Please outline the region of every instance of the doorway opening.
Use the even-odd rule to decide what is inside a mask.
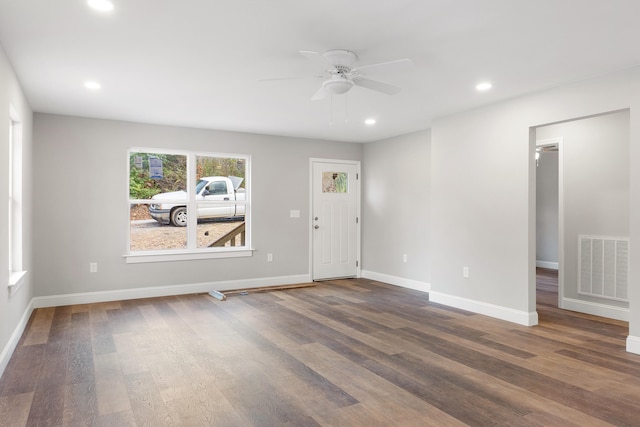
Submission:
[[[629,110],[622,110],[533,128],[530,139],[533,193],[530,199],[535,205],[535,221],[531,221],[532,229],[531,238],[535,244],[531,251],[530,277],[534,279],[536,268],[558,269],[558,308],[625,321],[629,320],[628,299],[629,174],[630,117]],[[535,301],[533,280],[530,287],[531,298]],[[552,232],[557,228],[557,236]]]
[[[536,274],[539,275],[540,269],[555,271],[556,281],[556,306],[562,308],[561,290],[563,286],[563,264],[562,259],[564,251],[563,202],[564,198],[563,191],[563,141],[561,137],[537,140],[535,153],[536,167]]]

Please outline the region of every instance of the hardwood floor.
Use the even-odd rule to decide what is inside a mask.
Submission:
[[[529,328],[430,303],[426,294],[363,279],[324,282],[312,288],[233,296],[222,302],[204,294],[41,309],[35,311],[0,383],[0,424],[4,426],[319,426],[437,426],[478,425],[555,426],[640,425],[640,356],[625,353],[626,323],[558,310],[553,273],[541,270],[538,282],[539,326]]]

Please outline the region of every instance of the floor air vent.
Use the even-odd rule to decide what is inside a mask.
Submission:
[[[629,238],[602,237],[579,235],[579,294],[622,301],[628,301]]]

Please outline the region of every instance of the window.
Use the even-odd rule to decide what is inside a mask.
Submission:
[[[8,228],[9,280],[8,284],[13,294],[22,285],[26,273],[23,269],[23,252],[22,248],[23,244],[22,173],[22,127],[21,122],[14,108],[10,106],[9,129],[9,155]]]
[[[249,181],[250,159],[245,155],[138,149],[131,149],[128,154],[129,192],[129,242],[127,262],[144,262],[238,256],[250,256],[250,185]],[[198,212],[195,217],[189,212]]]

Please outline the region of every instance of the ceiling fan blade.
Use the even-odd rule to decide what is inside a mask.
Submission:
[[[311,97],[311,101],[314,101],[323,99],[327,96],[327,92],[324,86],[321,86],[319,90]]]
[[[408,59],[400,59],[402,60],[397,60],[374,64],[364,66],[355,68],[352,71],[352,73],[357,74],[367,75],[383,73],[389,73],[402,71],[409,68],[413,65],[412,61]]]
[[[363,87],[390,95],[396,94],[400,92],[402,88],[396,86],[381,82],[358,76],[353,78],[353,81],[355,85]]]
[[[308,51],[299,51],[299,53],[308,59],[315,63],[324,70],[332,70],[330,71],[336,70],[335,66],[328,61],[322,54],[316,52]]]

